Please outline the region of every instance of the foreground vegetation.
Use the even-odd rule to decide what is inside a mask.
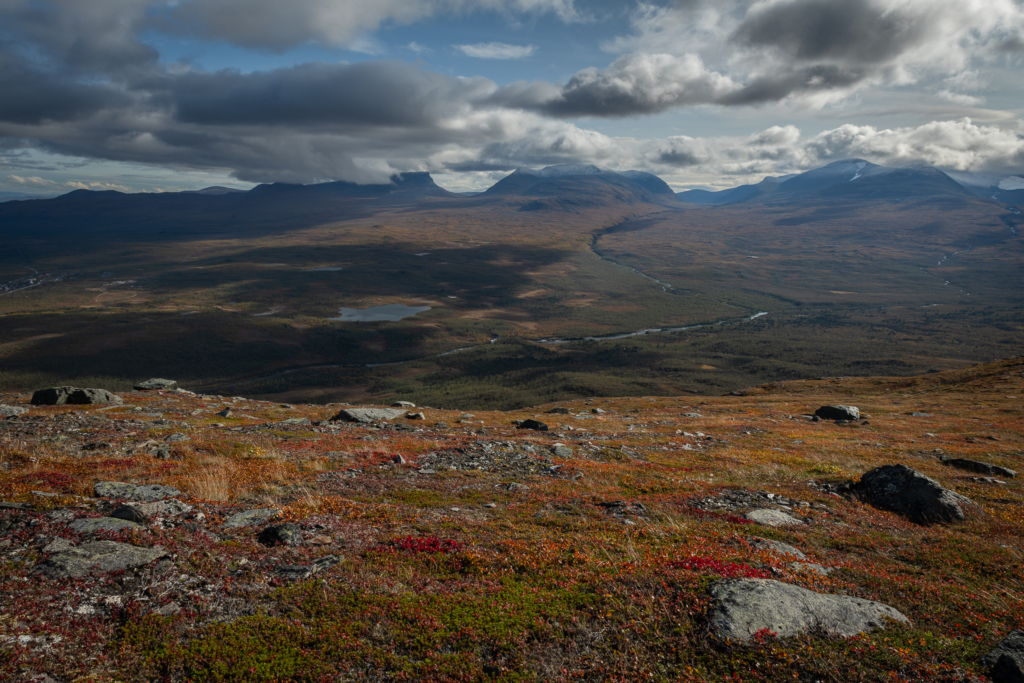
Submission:
[[[289,405],[170,392],[125,393],[123,406],[40,407],[0,423],[0,500],[31,507],[0,509],[0,679],[13,680],[44,672],[59,681],[321,681],[356,680],[481,681],[980,681],[986,673],[977,660],[1011,630],[1024,628],[1024,498],[1017,478],[1001,485],[942,464],[940,455],[965,457],[1019,470],[1024,446],[1019,396],[1024,392],[1024,361],[1020,358],[915,377],[780,381],[727,396],[591,398],[558,403],[567,413],[546,413],[552,404],[507,412],[422,409],[425,419],[370,425],[323,422],[344,406]],[[717,579],[738,576],[771,577],[818,591],[875,599],[900,609],[913,623],[842,640],[814,634],[783,640],[767,634],[745,645],[719,640],[710,630],[708,586]],[[905,463],[975,501],[979,508],[962,524],[923,526],[831,492],[827,485],[855,479],[876,465]],[[93,485],[105,480],[174,486],[195,510],[178,519],[136,530],[80,534],[68,529],[68,519],[108,514],[111,505],[93,496]],[[167,551],[163,560],[138,569],[56,582],[32,572],[56,537],[78,545],[99,537]],[[774,529],[745,520],[749,504],[712,505],[732,490],[741,498],[763,491],[805,503],[790,509],[806,526]],[[260,527],[229,529],[222,522],[235,512],[270,507],[301,528],[303,544],[268,546],[258,539]],[[826,577],[754,545],[753,536],[788,542],[831,571]],[[806,420],[803,415],[832,402],[859,405],[866,420],[845,425]],[[286,567],[336,559],[309,578],[289,578]],[[549,432],[519,430],[511,421],[530,417],[546,421]],[[0,403],[25,405],[29,396],[7,394]]]

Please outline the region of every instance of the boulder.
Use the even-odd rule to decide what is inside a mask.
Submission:
[[[238,513],[225,520],[224,524],[224,528],[239,528],[259,525],[281,514],[281,510],[274,508],[266,508],[264,509],[254,509]]]
[[[962,521],[965,517],[964,508],[975,505],[969,499],[943,487],[936,481],[905,465],[886,465],[867,472],[855,486],[857,493],[871,505],[898,513],[919,524]]]
[[[980,662],[983,667],[990,671],[990,676],[995,683],[1024,683],[1024,631],[1013,631],[990,652],[981,658]]]
[[[818,593],[796,586],[769,579],[735,579],[719,581],[712,586],[711,593],[715,603],[711,616],[711,626],[719,637],[745,642],[761,631],[781,637],[791,637],[813,630],[821,630],[834,636],[851,637],[867,631],[887,627],[889,620],[908,625],[910,620],[897,610],[881,603],[848,596]]]
[[[570,414],[570,409],[563,407],[556,407],[544,412],[548,414],[559,414],[566,415]]]
[[[60,387],[55,387],[38,390],[34,392],[31,401],[31,405],[62,405],[66,404],[68,396],[77,388],[69,386],[62,386]]]
[[[96,389],[92,388],[80,389],[76,388],[68,394],[65,401],[67,404],[82,405],[87,405],[106,404],[111,403],[118,404],[123,402],[121,397],[113,393],[103,389]]]
[[[528,429],[538,431],[548,431],[549,429],[545,423],[532,419],[525,419],[517,426],[522,429]]]
[[[801,551],[793,546],[780,541],[758,537],[752,537],[748,539],[753,547],[759,550],[766,550],[778,554],[790,555],[802,560],[806,559],[806,555]]]
[[[308,418],[301,417],[299,418],[292,418],[281,421],[276,424],[284,426],[303,426],[312,424]]]
[[[574,454],[572,448],[564,444],[557,443],[552,446],[552,452],[554,456],[565,459],[573,458]]]
[[[403,409],[389,408],[378,409],[374,408],[351,408],[342,410],[329,420],[334,421],[339,421],[363,423],[369,423],[390,420],[405,414],[407,412]]]
[[[959,458],[942,458],[941,461],[944,465],[955,467],[962,470],[975,472],[988,475],[1002,476],[1008,478],[1015,478],[1017,472],[1006,468],[982,462]]]
[[[804,526],[804,522],[779,510],[771,509],[756,509],[747,513],[746,519],[763,525],[775,527]]]
[[[107,531],[111,532],[143,528],[140,524],[122,518],[104,517],[97,518],[84,518],[73,521],[68,526],[73,530],[79,533],[87,534],[99,531]]]
[[[399,400],[391,404],[392,406],[398,408],[415,408],[416,404],[412,402]]]
[[[178,496],[182,494],[180,490],[170,487],[159,485],[137,485],[121,482],[98,482],[94,487],[94,493],[95,497],[110,498],[143,502],[150,502]]]
[[[406,418],[412,420],[424,420],[427,418],[423,412],[410,412],[406,414]]]
[[[814,415],[822,419],[831,420],[845,420],[854,421],[860,419],[860,412],[858,407],[846,405],[829,405],[821,407],[815,411]]]
[[[17,406],[4,405],[0,404],[0,417],[16,417],[24,414],[28,412],[28,409],[23,407]]]
[[[172,390],[177,388],[177,382],[172,380],[156,378],[137,383],[133,388],[140,391],[157,390]]]
[[[176,499],[169,499],[143,503],[133,503],[122,505],[110,513],[110,517],[127,520],[141,524],[148,524],[152,519],[163,518],[173,518],[192,511],[192,507]]]
[[[123,570],[146,565],[167,554],[164,550],[153,548],[146,548],[110,541],[95,541],[57,553],[47,561],[37,565],[35,571],[48,578],[77,578],[92,574]]]
[[[286,523],[268,527],[262,530],[256,539],[261,543],[271,547],[279,545],[297,546],[302,544],[302,533],[300,528],[297,524],[291,523]]]

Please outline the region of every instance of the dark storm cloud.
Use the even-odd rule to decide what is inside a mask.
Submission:
[[[996,49],[1000,52],[1009,53],[1024,53],[1024,39],[1020,36],[1012,36],[999,44]]]
[[[791,2],[770,4],[762,8],[753,8],[733,34],[732,40],[737,44],[758,48],[773,48],[801,61],[837,60],[857,64],[875,64],[890,61],[927,36],[927,23],[923,17],[907,15],[895,10],[890,10],[871,0],[796,0]]]
[[[112,88],[104,84],[94,85],[80,83],[71,78],[37,68],[19,56],[0,51],[0,122],[28,125],[35,125],[50,122],[67,122],[86,117],[108,106],[123,104],[127,99]]]
[[[490,93],[494,85],[485,79],[460,79],[421,70],[403,63],[378,61],[353,64],[309,63],[290,68],[244,74],[234,71],[188,73],[174,80],[171,92],[177,119],[184,123],[211,125],[259,125],[418,126],[438,122],[469,101]]]

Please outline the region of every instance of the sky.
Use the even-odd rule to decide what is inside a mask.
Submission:
[[[215,185],[243,188],[266,182],[384,182],[396,172],[429,171],[440,185],[454,191],[482,190],[517,168],[569,163],[657,173],[676,189],[729,187],[856,157],[891,166],[925,163],[959,171],[1024,173],[1024,0],[677,0],[633,3],[574,0],[0,0],[0,193],[59,194],[73,190],[180,191]]]

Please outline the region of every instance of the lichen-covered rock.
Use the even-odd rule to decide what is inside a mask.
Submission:
[[[97,518],[84,518],[73,521],[67,526],[78,533],[94,533],[98,531],[106,531],[110,532],[143,528],[140,524],[122,518],[104,517]]]
[[[49,578],[79,578],[87,575],[128,569],[146,565],[167,554],[165,550],[154,548],[146,548],[110,541],[94,541],[56,554],[46,561],[36,566],[36,572]]]
[[[804,526],[804,522],[782,511],[773,509],[756,509],[747,513],[746,519],[766,526],[777,527]]]
[[[140,524],[146,524],[154,519],[163,518],[173,518],[192,511],[192,507],[176,499],[168,499],[142,503],[135,502],[123,505],[111,512],[109,516],[114,518],[128,520]]]
[[[403,409],[389,408],[351,408],[342,410],[329,420],[334,421],[339,421],[363,423],[369,423],[390,420],[405,414],[407,411]]]
[[[968,471],[989,475],[1000,476],[1007,478],[1015,478],[1017,471],[987,463],[960,458],[942,458],[941,461],[945,465]]]
[[[831,420],[841,420],[854,421],[860,419],[860,411],[858,407],[846,405],[830,405],[821,407],[815,411],[814,415],[822,419]]]
[[[172,487],[157,485],[137,485],[121,482],[98,482],[94,487],[94,495],[98,497],[137,501],[142,502],[151,502],[181,495],[181,491]]]
[[[716,603],[711,616],[711,626],[719,637],[745,642],[758,633],[769,633],[781,637],[791,637],[813,630],[820,630],[835,636],[850,637],[874,629],[885,628],[890,620],[905,624],[910,620],[896,609],[878,602],[848,596],[818,593],[796,586],[768,579],[734,579],[720,581],[712,586],[711,594]]]
[[[966,517],[964,509],[974,505],[971,500],[953,491],[944,488],[936,481],[905,465],[887,465],[868,471],[854,487],[859,495],[871,505],[898,513],[919,524],[962,521]]]
[[[66,403],[76,405],[90,405],[107,404],[111,403],[118,404],[123,402],[121,397],[113,393],[103,389],[88,388],[82,389],[76,388],[66,397]]]
[[[766,550],[778,554],[791,555],[801,560],[806,559],[806,555],[802,551],[791,545],[780,541],[758,537],[752,537],[748,539],[753,546],[760,550]]]
[[[28,412],[28,409],[20,406],[0,405],[0,417],[16,417],[24,414]]]
[[[291,523],[286,523],[268,527],[262,530],[256,539],[264,545],[271,546],[283,545],[294,546],[301,545],[302,541],[302,533],[300,528],[297,524]]]
[[[70,386],[62,386],[60,387],[54,387],[38,390],[33,393],[31,400],[31,405],[63,405],[67,403],[67,398],[77,388]]]
[[[172,390],[177,388],[177,382],[172,380],[158,378],[154,378],[141,382],[140,382],[132,387],[136,390],[144,391],[151,390]]]
[[[238,513],[226,519],[223,526],[226,528],[237,528],[253,526],[260,524],[280,515],[281,511],[275,508],[266,508],[262,509],[254,509]]]

